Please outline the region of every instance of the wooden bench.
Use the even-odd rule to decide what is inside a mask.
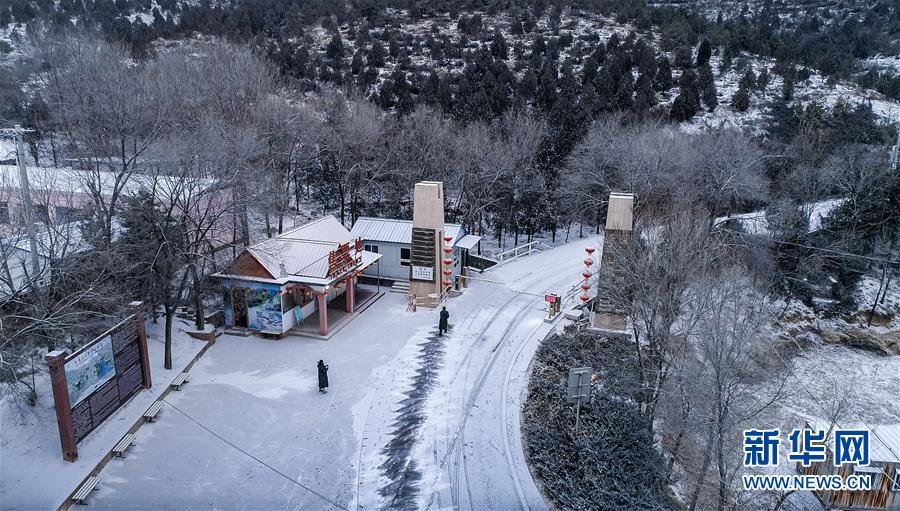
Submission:
[[[183,372],[177,376],[175,380],[170,384],[175,390],[180,391],[183,385],[189,382],[189,376],[188,372]]]
[[[155,422],[157,416],[161,410],[163,405],[163,400],[158,400],[142,415],[147,421],[151,422]]]
[[[100,480],[98,476],[91,476],[85,481],[72,498],[75,503],[79,505],[87,505],[87,498],[92,491],[99,489],[98,487]]]
[[[119,441],[113,449],[113,454],[118,457],[125,457],[125,452],[130,446],[134,444],[135,440],[135,435],[132,433],[128,433]]]

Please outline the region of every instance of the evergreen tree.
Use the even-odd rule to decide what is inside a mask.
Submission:
[[[384,47],[379,40],[374,40],[367,56],[367,61],[369,65],[378,68],[385,66],[385,59],[386,55]]]
[[[344,58],[344,48],[342,40],[339,32],[336,32],[332,37],[326,48],[326,56],[333,61],[338,61]]]
[[[735,93],[732,98],[731,103],[733,108],[737,111],[741,112],[745,112],[749,107],[749,101],[750,99],[748,91],[742,84]]]
[[[770,81],[770,77],[769,75],[768,68],[763,67],[758,76],[756,86],[758,90],[764,94]]]
[[[496,58],[506,60],[508,56],[507,44],[502,34],[499,29],[495,29],[493,39],[491,46],[491,54]]]
[[[696,73],[691,70],[684,70],[679,80],[679,93],[673,102],[670,112],[671,117],[677,122],[687,121],[694,117],[700,108],[700,97],[697,83],[698,79]]]
[[[589,56],[585,61],[584,65],[582,69],[582,83],[585,84],[592,83],[596,79],[598,70],[598,65],[596,61],[593,56]]]
[[[537,100],[539,105],[544,109],[548,110],[555,104],[557,96],[556,84],[557,76],[555,62],[546,58],[541,74],[537,90]]]
[[[703,102],[711,113],[717,106],[716,85],[711,67],[708,62],[706,64],[700,67],[699,80],[698,85]]]
[[[731,69],[733,57],[733,51],[730,46],[726,46],[723,51],[722,55],[722,59],[720,63],[719,72],[720,75],[724,75],[727,71]]]
[[[704,39],[701,43],[698,49],[696,63],[697,67],[701,67],[705,65],[709,62],[711,55],[711,46],[708,39]]]
[[[358,75],[362,69],[363,63],[362,51],[358,49],[354,54],[351,63],[350,68],[351,74]]]
[[[643,74],[638,77],[635,87],[634,109],[642,116],[658,103],[657,96],[653,86],[653,79]]]
[[[751,67],[748,69],[739,82],[739,87],[743,87],[749,91],[755,88],[757,83],[757,78]]]
[[[622,111],[630,111],[634,105],[633,100],[634,82],[633,75],[627,71],[619,82],[615,95],[615,108]]]
[[[664,56],[661,56],[658,63],[658,68],[653,85],[656,91],[663,92],[669,90],[672,86],[673,82],[671,66],[668,58]]]

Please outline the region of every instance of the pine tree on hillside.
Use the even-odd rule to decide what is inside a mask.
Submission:
[[[598,65],[596,61],[593,56],[589,56],[585,61],[584,65],[582,69],[582,83],[585,84],[592,83],[596,79],[598,71]]]
[[[338,61],[344,58],[344,48],[342,40],[339,32],[333,35],[331,39],[326,48],[326,56],[333,61]]]
[[[719,74],[723,75],[731,69],[732,65],[733,55],[733,51],[730,46],[726,46],[722,53],[722,59],[720,63],[719,70]]]
[[[701,43],[698,49],[697,55],[696,62],[697,67],[701,67],[705,65],[709,62],[711,55],[711,46],[708,39],[704,39]]]
[[[756,88],[765,95],[766,89],[770,82],[770,78],[768,68],[764,67],[760,72],[757,78]]]
[[[742,84],[738,89],[733,96],[731,100],[732,107],[737,111],[741,112],[745,112],[749,107],[749,103],[750,97],[748,91]]]
[[[710,65],[707,63],[700,67],[699,80],[698,85],[703,102],[711,113],[717,106],[717,94],[715,82],[712,70]]]
[[[696,73],[691,70],[684,70],[679,80],[679,93],[673,102],[670,112],[671,117],[677,122],[687,121],[694,117],[700,108],[700,96],[697,83],[698,79]]]
[[[508,58],[508,51],[506,42],[502,34],[499,29],[495,29],[493,39],[491,46],[491,53],[495,58],[499,58],[505,60]]]
[[[352,74],[357,75],[359,74],[363,67],[363,59],[361,50],[356,50],[351,61],[350,70]]]
[[[744,74],[739,82],[739,87],[744,87],[748,91],[749,91],[755,88],[757,83],[757,78],[752,68],[748,68],[747,72]]]
[[[383,44],[378,40],[374,40],[367,56],[367,61],[369,65],[378,68],[385,66],[385,60],[386,54]]]
[[[619,84],[615,96],[615,108],[622,111],[630,111],[634,105],[633,97],[634,85],[634,80],[633,75],[629,72],[625,72],[619,82]]]
[[[638,77],[635,87],[634,110],[642,117],[652,108],[658,103],[656,93],[653,87],[653,79],[643,74]]]
[[[656,91],[660,92],[664,92],[668,90],[672,87],[673,82],[671,66],[668,58],[664,56],[661,56],[658,62],[658,69],[653,84]]]

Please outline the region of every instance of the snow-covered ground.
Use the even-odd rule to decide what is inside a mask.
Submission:
[[[0,402],[0,509],[8,510],[56,509],[110,450],[168,385],[204,346],[205,342],[193,339],[178,329],[183,325],[177,320],[173,342],[173,370],[165,370],[163,366],[164,340],[164,322],[147,321],[147,330],[153,388],[138,393],[110,418],[78,444],[79,459],[73,463],[63,461],[52,394],[47,374],[42,372],[37,381],[38,405],[21,416],[17,407],[9,401]]]
[[[553,326],[543,322],[543,292],[566,292],[579,281],[584,247],[598,242],[589,238],[513,261],[474,280],[462,296],[447,301],[452,331],[442,338],[436,336],[437,311],[407,312],[405,295],[387,293],[326,342],[293,336],[279,341],[223,335],[193,367],[191,381],[182,391],[170,394],[157,422],[143,425],[127,458],[112,460],[101,473],[101,489],[91,497],[91,508],[120,509],[226,508],[231,509],[362,509],[381,507],[406,491],[412,507],[511,508],[523,506],[546,507],[525,465],[518,432],[519,403],[526,384],[526,369],[539,339]],[[35,478],[49,467],[62,466],[50,415],[44,458],[24,462]],[[56,507],[81,479],[75,476],[53,482],[59,491],[44,498],[43,507]],[[328,362],[331,387],[326,395],[317,392],[315,364],[320,358]],[[36,479],[26,493],[4,472],[4,481],[20,496],[14,505],[21,509],[41,482]],[[104,453],[122,432],[107,434],[102,430],[86,442]],[[402,476],[392,477],[386,467],[399,459],[405,470]]]

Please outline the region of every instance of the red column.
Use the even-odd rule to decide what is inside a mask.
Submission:
[[[152,387],[150,364],[144,318],[144,307],[142,301],[135,301],[128,304],[133,312],[137,329],[140,355],[142,363],[142,370],[143,386],[148,389]]]
[[[64,460],[72,462],[76,461],[78,456],[73,422],[64,367],[66,354],[63,350],[56,350],[45,355],[44,358],[48,366],[53,394]]]
[[[352,277],[347,280],[347,284],[345,304],[345,312],[350,313],[354,313],[355,301],[355,278]]]
[[[328,331],[327,316],[327,291],[318,294],[318,302],[320,331],[320,335],[327,335]]]

